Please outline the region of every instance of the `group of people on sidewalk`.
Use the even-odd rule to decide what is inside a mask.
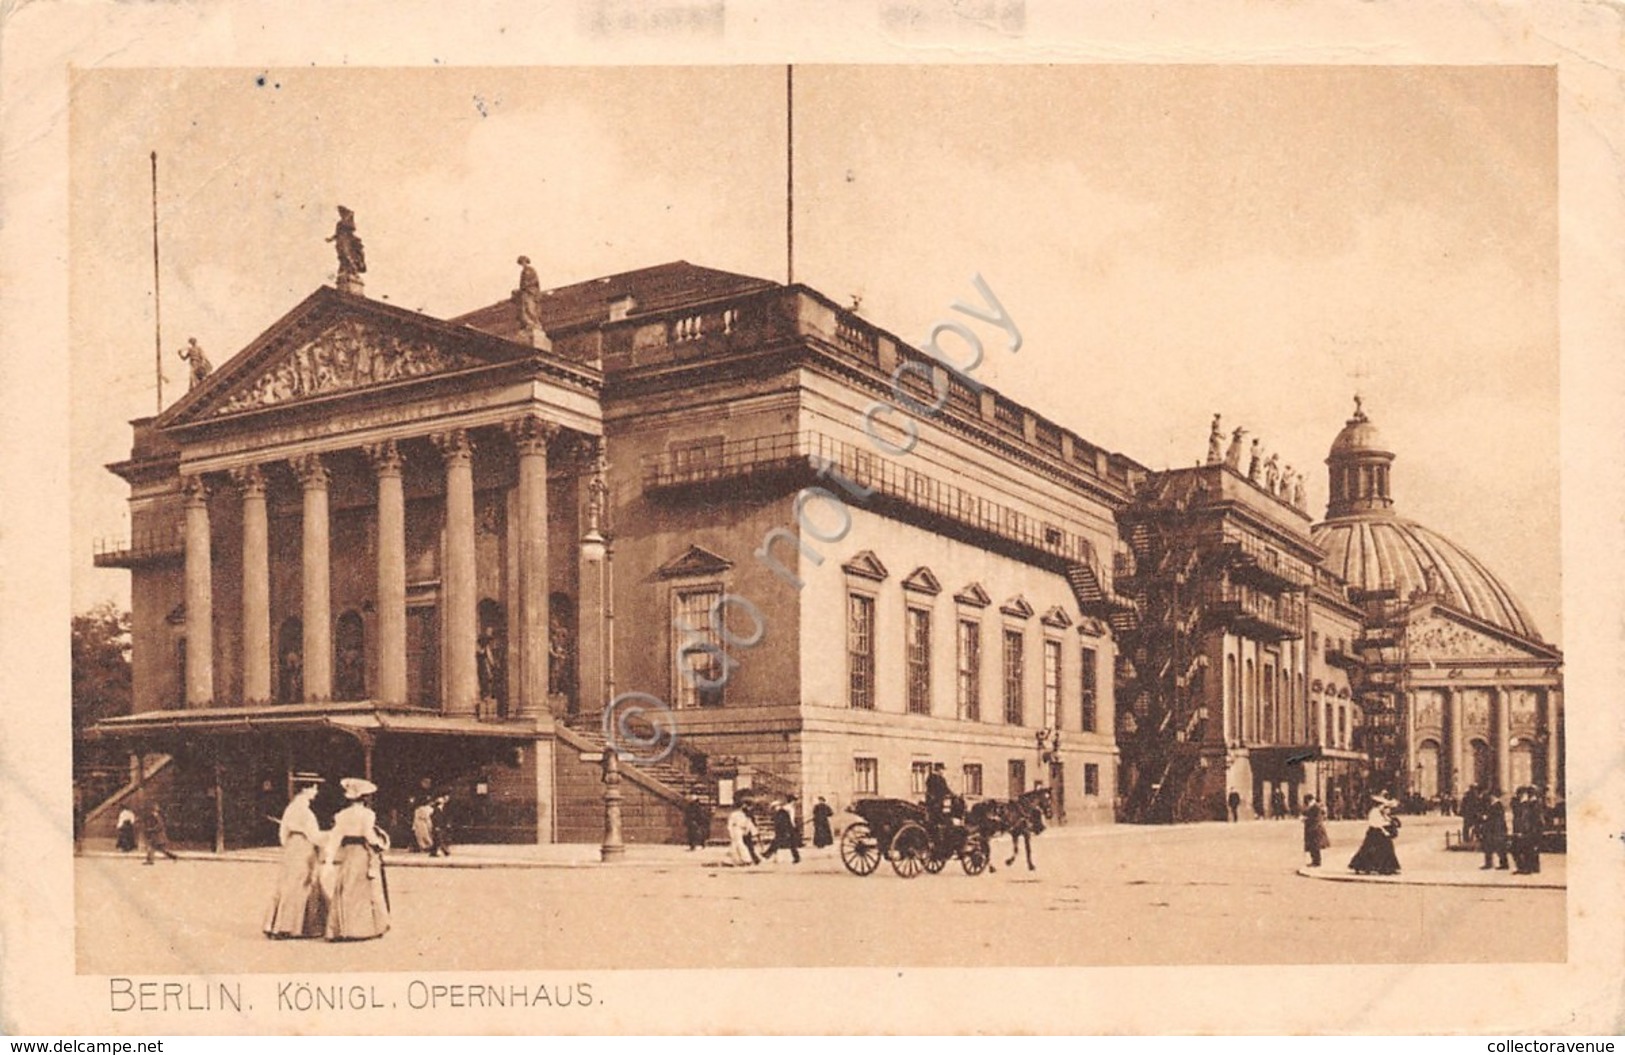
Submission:
[[[161,854],[173,861],[180,859],[170,848],[167,831],[167,822],[160,803],[154,800],[143,805],[140,821],[141,830],[146,846],[145,865],[153,865],[157,854]],[[134,851],[138,845],[136,813],[128,806],[123,806],[116,819],[116,847],[120,852],[127,853]]]
[[[728,861],[733,866],[756,865],[773,858],[781,850],[788,851],[793,863],[800,864],[803,822],[797,819],[796,795],[789,794],[771,801],[772,838],[765,848],[759,848],[760,830],[743,797],[737,798],[727,819]],[[712,817],[711,807],[691,793],[685,806],[684,817],[688,849],[692,851],[702,848],[709,839]],[[833,811],[822,796],[811,811],[814,847],[821,848],[833,845],[831,825]]]
[[[1476,841],[1483,854],[1482,870],[1507,870],[1509,854],[1515,867],[1514,874],[1526,875],[1540,873],[1541,842],[1544,838],[1551,811],[1536,788],[1524,785],[1516,790],[1511,805],[1511,827],[1509,833],[1507,809],[1499,788],[1483,792],[1475,785],[1464,794],[1461,801],[1462,836],[1465,841]]]
[[[278,836],[282,849],[279,877],[262,929],[269,939],[324,938],[329,941],[363,940],[382,936],[390,927],[390,906],[384,855],[391,845],[387,834],[378,824],[371,802],[377,786],[362,778],[347,778],[339,782],[347,805],[334,815],[332,827],[324,832],[312,807],[321,782],[308,782],[296,792],[280,819]]]

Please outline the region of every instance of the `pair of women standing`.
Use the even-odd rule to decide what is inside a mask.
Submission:
[[[323,937],[330,941],[367,939],[382,936],[390,927],[387,882],[382,854],[390,847],[388,837],[378,826],[369,801],[377,789],[370,781],[348,777],[340,783],[348,804],[335,815],[333,828],[323,833],[311,805],[319,788],[313,784],[298,791],[285,811],[278,827],[284,853],[276,891],[263,928],[270,938]]]

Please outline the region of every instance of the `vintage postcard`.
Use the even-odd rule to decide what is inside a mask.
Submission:
[[[6,432],[3,1022],[6,1033],[1186,1032],[1612,1034],[1624,1017],[1620,743],[1620,55],[1617,12],[1577,7],[1302,5],[847,4],[802,21],[758,19],[745,4],[583,2],[555,13],[385,15],[386,39],[354,9],[250,13],[248,6],[23,8],[6,25]]]

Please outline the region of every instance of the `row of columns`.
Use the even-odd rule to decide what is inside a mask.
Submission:
[[[1468,739],[1465,734],[1464,703],[1461,691],[1454,687],[1446,687],[1449,717],[1448,732],[1452,790],[1458,795],[1466,791],[1464,777],[1469,771],[1467,752]],[[1512,783],[1510,706],[1507,692],[1502,686],[1490,686],[1496,753],[1496,778],[1500,789],[1510,792]],[[1555,788],[1559,771],[1558,702],[1555,690],[1547,689],[1544,696],[1546,739],[1545,745],[1547,784]],[[1418,737],[1414,719],[1415,707],[1413,698],[1410,708],[1410,767],[1415,768]]]
[[[452,429],[430,435],[445,470],[445,540],[440,616],[445,641],[444,712],[470,716],[478,712],[478,614],[473,467],[474,442],[466,429]],[[558,432],[558,425],[528,414],[504,426],[518,453],[518,594],[516,606],[519,630],[517,713],[523,717],[545,711],[548,683],[548,573],[547,514],[548,445]],[[404,703],[407,695],[406,644],[406,563],[403,459],[396,441],[388,440],[362,448],[375,474],[377,493],[377,680],[373,697],[383,703]],[[289,459],[302,488],[301,560],[304,694],[308,700],[326,700],[332,696],[332,639],[328,470],[322,454],[312,453]],[[246,702],[272,699],[268,521],[263,467],[252,465],[230,471],[242,502],[242,575],[243,697]],[[182,481],[185,503],[186,706],[205,707],[214,697],[213,670],[211,548],[207,487],[199,475],[188,475]]]

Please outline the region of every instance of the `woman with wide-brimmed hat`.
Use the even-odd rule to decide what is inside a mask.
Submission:
[[[1349,864],[1349,868],[1359,874],[1395,875],[1401,871],[1393,843],[1401,824],[1393,811],[1397,803],[1382,793],[1375,793],[1370,798],[1370,807],[1367,818],[1368,824],[1364,840]]]
[[[326,899],[317,878],[324,833],[311,806],[322,783],[317,779],[299,787],[279,820],[279,841],[282,847],[281,866],[275,892],[263,926],[266,936],[273,939],[322,937],[325,931],[326,917]]]
[[[333,827],[329,833],[324,861],[324,883],[329,893],[326,936],[329,941],[370,939],[382,936],[390,928],[390,912],[383,854],[389,847],[388,836],[376,825],[376,815],[370,807],[370,799],[377,789],[370,781],[358,778],[346,778],[339,783],[349,804],[335,815]]]

